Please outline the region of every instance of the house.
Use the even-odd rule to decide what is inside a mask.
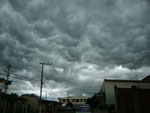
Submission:
[[[25,94],[21,96],[23,98],[27,100],[28,110],[29,113],[38,113],[39,111],[39,105],[41,104],[42,107],[41,108],[42,113],[57,113],[58,112],[58,108],[61,106],[61,103],[55,101],[47,100],[43,100],[45,99],[39,100],[41,99],[37,96],[33,94]]]
[[[39,111],[39,97],[33,94],[25,94],[21,95],[21,97],[27,100],[28,110],[29,112],[36,113]]]
[[[144,89],[150,89],[150,81],[136,80],[117,80],[109,79],[105,79],[101,88],[101,92],[105,92],[105,101],[107,105],[111,105],[116,103],[116,100],[115,87],[120,88],[132,88],[132,86],[136,86],[137,88]]]
[[[44,109],[46,109],[42,111],[46,111],[43,113],[58,113],[59,106],[60,108],[62,104],[58,102],[49,100],[42,100],[41,102]]]
[[[149,104],[150,106],[150,89],[146,89],[135,87],[137,86],[132,86],[132,88],[121,88],[115,87],[116,101],[116,111],[119,113],[150,113]]]
[[[115,111],[119,113],[150,113],[149,104],[150,106],[150,80],[150,76],[148,76],[141,80],[123,80],[109,79],[105,79],[99,93],[99,95],[94,95],[92,101],[99,99],[99,103],[97,104],[99,109],[104,109],[110,111]]]
[[[21,113],[19,112],[23,113],[27,113],[27,106],[26,102],[27,100],[22,98],[15,94],[10,94],[0,93],[0,112],[7,113]]]

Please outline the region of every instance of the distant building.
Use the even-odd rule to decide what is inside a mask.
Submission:
[[[85,96],[70,96],[68,101],[68,97],[60,97],[58,98],[59,102],[63,104],[64,105],[65,105],[69,102],[70,102],[74,105],[72,106],[82,106],[86,104],[87,100],[89,97]]]

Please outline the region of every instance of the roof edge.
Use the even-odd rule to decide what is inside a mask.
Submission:
[[[123,80],[117,79],[119,80],[113,79],[105,79],[104,82],[137,82],[146,83],[150,83],[150,81],[146,81],[138,80]]]

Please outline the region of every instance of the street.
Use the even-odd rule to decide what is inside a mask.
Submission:
[[[93,113],[90,111],[73,111],[70,110],[66,111],[60,111],[57,113]]]

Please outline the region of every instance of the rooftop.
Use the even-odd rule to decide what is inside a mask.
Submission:
[[[142,80],[121,80],[117,79],[119,80],[115,79],[105,79],[104,82],[133,82],[146,83],[150,83],[150,81]]]

